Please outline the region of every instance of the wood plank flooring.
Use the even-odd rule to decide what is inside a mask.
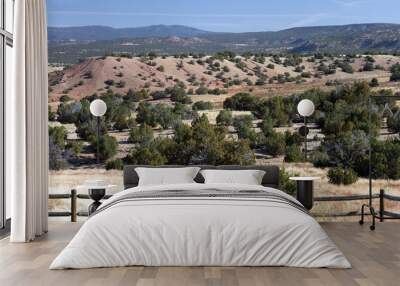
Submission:
[[[74,235],[81,225],[77,223],[51,223],[49,233],[43,237],[29,244],[10,244],[7,238],[0,241],[0,286],[34,286],[39,285],[72,286],[79,285],[86,286],[93,285],[97,286],[104,285],[168,286],[194,285],[205,286],[224,285],[228,286],[299,285],[366,285],[380,285],[385,286],[400,285],[400,224],[391,222],[378,223],[375,233],[368,230],[368,225],[360,226],[356,223],[321,223],[321,224],[352,264],[353,268],[348,270],[336,269],[312,269],[277,267],[134,267],[79,270],[48,270],[49,264]]]

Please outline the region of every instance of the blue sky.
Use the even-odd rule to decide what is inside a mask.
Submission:
[[[293,27],[303,26],[334,25],[357,23],[400,23],[400,0],[278,0],[274,1],[264,0],[195,0],[147,0],[143,1],[121,0],[47,0],[48,18],[48,26],[66,26],[105,25],[115,27],[134,27],[161,24],[169,25],[174,24],[185,25],[211,31],[241,32],[250,31],[273,31]]]

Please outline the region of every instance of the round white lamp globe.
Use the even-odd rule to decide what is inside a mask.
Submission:
[[[312,115],[314,113],[315,109],[315,107],[312,101],[308,99],[305,99],[300,101],[297,107],[297,109],[300,115],[304,117],[308,117]]]
[[[92,101],[90,105],[90,110],[91,114],[97,117],[101,117],[102,116],[106,113],[107,109],[107,105],[106,104],[103,100],[99,99],[95,99],[97,100]]]

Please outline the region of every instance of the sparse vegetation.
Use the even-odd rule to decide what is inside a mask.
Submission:
[[[108,111],[101,123],[101,131],[104,136],[101,159],[112,169],[120,169],[122,163],[135,162],[156,164],[221,163],[233,162],[246,164],[254,162],[254,150],[267,157],[281,158],[288,163],[304,162],[302,147],[303,141],[297,132],[277,131],[278,127],[288,130],[299,120],[295,106],[303,98],[311,98],[316,106],[316,112],[310,119],[321,131],[324,136],[317,148],[310,153],[310,159],[316,168],[331,168],[331,182],[346,184],[355,181],[355,177],[365,177],[365,141],[367,129],[366,94],[371,92],[370,87],[379,87],[378,77],[373,77],[366,83],[344,85],[333,77],[329,84],[335,91],[322,91],[317,89],[285,96],[255,96],[253,92],[269,84],[301,83],[312,78],[325,83],[324,76],[335,74],[337,68],[351,76],[355,58],[318,55],[312,57],[248,54],[240,56],[229,54],[219,54],[214,56],[192,55],[189,61],[186,55],[176,55],[177,69],[181,69],[186,62],[197,68],[201,68],[222,84],[223,88],[195,72],[186,72],[184,78],[165,74],[167,84],[156,78],[154,72],[140,71],[136,76],[145,82],[144,88],[135,89],[117,77],[128,78],[129,70],[120,71],[124,65],[116,66],[115,77],[104,80],[107,88],[98,90],[86,99],[75,101],[72,96],[74,89],[59,97],[60,101],[56,114],[49,109],[49,118],[64,124],[75,124],[80,140],[61,143],[58,135],[51,133],[53,155],[58,165],[53,168],[63,168],[81,155],[84,140],[90,144],[89,152],[94,152],[96,145],[96,123],[89,113],[88,107],[91,100],[100,98],[107,102]],[[382,151],[383,158],[377,157],[373,175],[380,179],[385,172],[395,178],[400,173],[395,166],[388,171],[388,154]],[[112,128],[113,132],[129,132],[129,146],[124,160],[111,160],[120,150],[115,136],[108,133]],[[396,117],[387,117],[387,124],[390,132],[399,132],[400,126]],[[145,56],[143,62],[165,73],[164,67],[156,59]],[[363,57],[362,72],[376,66],[374,57]],[[376,112],[372,115],[375,140],[380,128],[380,113]],[[206,120],[214,107],[219,108],[221,103],[224,109],[214,116],[215,125]],[[391,80],[395,82],[400,69],[396,63],[390,67]],[[390,146],[392,153],[397,147],[397,143],[383,142],[384,146]],[[192,103],[191,97],[197,94],[205,99]],[[315,75],[309,71],[309,63],[314,64],[317,71]],[[183,149],[181,158],[174,157],[174,151]],[[343,181],[340,174],[349,174],[351,180]],[[116,88],[128,88],[125,94],[117,93]],[[227,94],[223,100],[209,96]],[[202,142],[206,136],[214,137],[209,143]],[[235,65],[231,68],[222,61],[230,61]],[[382,108],[382,100],[376,106],[377,111]],[[182,120],[189,120],[190,127],[183,124]],[[238,154],[231,154],[228,150],[237,150]],[[217,144],[217,140],[225,142],[224,146]],[[161,135],[162,130],[166,130],[168,136]],[[85,77],[92,78],[92,72]],[[270,71],[276,75],[267,76]],[[251,60],[255,66],[250,68]],[[79,81],[71,86],[80,85]],[[376,148],[383,148],[377,143]],[[267,60],[274,63],[266,64]]]
[[[390,69],[391,74],[390,79],[392,81],[400,81],[400,63],[395,63],[397,64],[392,65]]]
[[[56,176],[70,172],[73,176],[85,168],[84,174],[96,173],[95,157],[97,144],[97,120],[89,113],[89,103],[98,97],[107,103],[107,113],[100,120],[102,166],[109,170],[103,176],[119,177],[124,164],[283,164],[280,175],[280,188],[291,194],[296,192],[296,184],[288,178],[294,175],[315,175],[321,178],[322,186],[318,195],[349,194],[364,194],[367,188],[368,164],[368,125],[367,94],[393,95],[399,92],[400,70],[400,54],[391,54],[390,49],[398,50],[398,44],[391,33],[366,32],[365,25],[361,30],[357,25],[349,30],[338,33],[336,27],[330,27],[327,36],[310,35],[298,30],[301,40],[289,39],[284,35],[273,41],[268,40],[269,35],[251,34],[251,42],[248,35],[234,35],[238,39],[229,43],[244,43],[235,47],[235,51],[215,52],[217,35],[203,35],[200,42],[186,37],[179,38],[179,45],[168,38],[136,43],[144,39],[131,39],[135,47],[118,44],[118,53],[107,52],[115,48],[115,41],[91,42],[59,45],[55,43],[49,46],[50,62],[55,62],[49,75],[49,163]],[[391,185],[390,192],[397,192],[400,180],[400,121],[395,101],[381,98],[372,103],[372,159],[374,187]],[[303,120],[297,113],[296,106],[304,98],[311,99],[315,105],[315,112],[308,120],[310,128],[307,163],[304,156],[304,138],[297,132]],[[391,48],[383,54],[378,52],[390,41]],[[347,204],[328,205],[332,208],[350,208]],[[316,204],[314,211],[320,213],[322,204]],[[265,44],[274,42],[274,46],[265,50]],[[385,103],[392,109],[393,114],[384,109]]]
[[[192,109],[195,110],[209,110],[213,108],[213,106],[212,102],[204,101],[199,101],[197,102],[192,105]]]

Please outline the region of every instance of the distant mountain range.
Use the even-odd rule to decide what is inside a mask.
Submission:
[[[49,41],[55,42],[60,41],[91,41],[112,40],[124,38],[135,38],[174,37],[172,36],[181,37],[193,37],[212,33],[198,29],[180,25],[153,25],[151,26],[128,28],[115,28],[104,26],[90,26],[68,27],[48,27],[48,35]]]
[[[216,33],[178,25],[161,25],[132,28],[122,28],[118,29],[104,26],[62,27],[48,27],[49,43],[49,56],[50,62],[58,62],[71,63],[75,62],[80,58],[103,55],[110,52],[138,54],[153,51],[163,54],[187,53],[191,52],[200,53],[214,53],[219,51],[230,50],[236,52],[281,52],[304,53],[326,52],[335,53],[360,53],[369,51],[380,52],[393,52],[400,51],[400,24],[382,24],[358,24],[337,26],[301,27],[272,32],[224,33]]]

